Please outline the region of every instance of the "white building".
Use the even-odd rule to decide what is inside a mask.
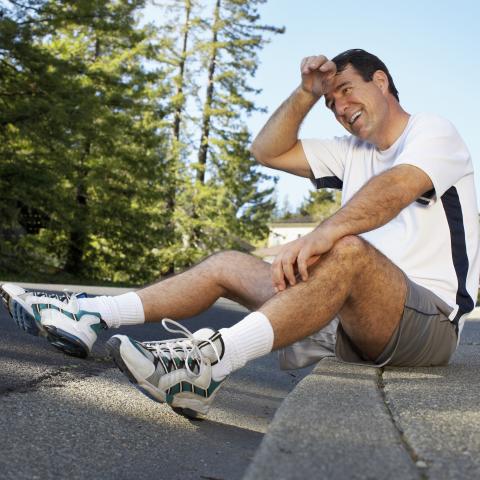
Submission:
[[[271,247],[284,244],[297,239],[311,232],[316,227],[317,223],[309,222],[293,222],[284,221],[270,224],[270,233],[268,239],[267,247]]]
[[[301,237],[311,232],[318,224],[318,222],[313,222],[308,218],[299,218],[284,220],[280,222],[276,222],[269,225],[270,231],[266,247],[264,248],[258,249],[253,253],[267,261],[273,261],[273,260],[279,249],[278,247]]]

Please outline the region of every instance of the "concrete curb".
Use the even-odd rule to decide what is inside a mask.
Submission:
[[[244,480],[295,479],[315,478],[320,479],[340,479],[345,478],[367,479],[382,478],[409,479],[418,477],[416,465],[408,453],[403,447],[401,438],[392,422],[380,388],[378,371],[373,368],[343,364],[334,359],[326,358],[319,363],[310,375],[304,378],[284,401],[276,414],[252,463],[246,473]]]
[[[344,364],[331,357],[319,362],[310,375],[304,378],[281,404],[243,480],[272,479],[290,480],[310,478],[325,479],[458,479],[480,478],[480,337],[480,308],[470,314],[460,346],[448,367],[420,368],[388,368],[382,369]]]

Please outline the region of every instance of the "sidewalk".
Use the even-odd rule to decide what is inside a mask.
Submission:
[[[465,325],[460,345],[449,367],[423,368],[391,368],[377,369],[343,364],[331,358],[322,360],[308,377],[303,379],[284,401],[277,412],[257,453],[243,480],[294,479],[314,478],[319,479],[467,479],[480,478],[480,311],[476,308]]]

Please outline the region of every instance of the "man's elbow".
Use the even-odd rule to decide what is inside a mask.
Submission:
[[[263,155],[261,149],[256,141],[254,141],[251,145],[249,149],[250,152],[259,164],[266,166],[268,166],[268,161],[264,154]]]

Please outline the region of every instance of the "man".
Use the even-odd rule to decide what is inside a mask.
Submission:
[[[341,361],[373,365],[415,366],[447,364],[455,350],[466,314],[474,308],[480,266],[477,213],[472,164],[467,148],[452,125],[438,116],[427,114],[410,115],[399,105],[397,89],[386,67],[378,58],[362,50],[349,50],[330,60],[323,56],[306,57],[301,64],[302,83],[274,114],[256,138],[251,150],[260,164],[312,179],[318,187],[342,188],[342,208],[309,234],[283,247],[272,265],[239,252],[222,252],[209,257],[193,268],[135,293],[112,297],[59,299],[37,296],[11,284],[2,287],[11,315],[25,330],[41,335],[68,353],[86,356],[94,343],[98,329],[170,318],[177,320],[195,315],[211,306],[221,296],[235,300],[253,311],[243,321],[217,332],[205,328],[192,334],[172,320],[162,321],[168,330],[181,332],[186,339],[141,343],[123,335],[115,335],[107,342],[110,353],[117,365],[142,392],[191,416],[204,416],[219,388],[228,375],[248,361],[308,337],[329,324],[335,316],[339,319],[335,351]],[[330,140],[298,140],[298,127],[320,97],[350,135]]]

